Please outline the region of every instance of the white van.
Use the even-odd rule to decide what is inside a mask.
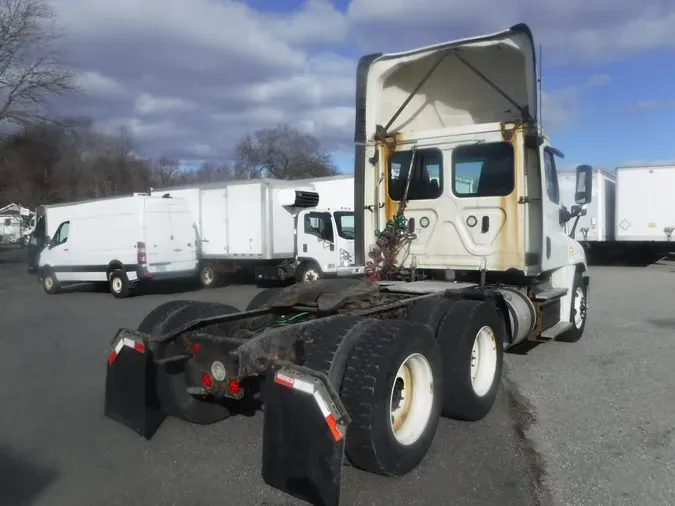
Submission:
[[[46,237],[46,246],[39,255],[38,272],[45,291],[50,294],[56,293],[64,283],[107,282],[111,293],[118,298],[126,297],[139,281],[148,280],[187,278],[198,275],[198,264],[197,231],[187,204],[183,199],[165,198],[142,195],[129,196],[45,207],[45,218],[50,230],[55,230],[52,237]]]

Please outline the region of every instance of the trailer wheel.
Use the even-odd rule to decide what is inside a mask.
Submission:
[[[347,363],[341,390],[341,398],[352,418],[346,438],[346,453],[353,465],[367,471],[378,474],[394,476],[404,475],[416,468],[426,455],[434,437],[440,416],[443,394],[443,372],[438,343],[429,329],[419,324],[400,320],[382,320],[370,327],[367,339],[360,339],[352,349]]]
[[[168,414],[192,423],[205,425],[215,423],[229,417],[231,413],[229,408],[224,404],[193,396],[186,391],[187,386],[184,367],[163,376],[164,381],[158,381],[157,385],[159,398],[162,405],[173,409],[167,409]],[[196,318],[214,316],[220,314],[230,314],[239,311],[232,306],[194,301],[177,300],[168,302],[159,306],[149,313],[138,328],[139,331],[156,335],[160,335],[176,329]],[[156,358],[161,360],[165,356],[173,354],[175,341],[162,350]]]
[[[44,291],[49,294],[55,294],[59,293],[60,289],[60,284],[55,275],[53,271],[49,270],[44,272],[44,276],[42,279],[42,283]]]
[[[109,278],[109,289],[112,295],[116,298],[124,298],[129,296],[131,291],[129,282],[128,278],[126,274],[123,270],[115,270],[110,273]]]
[[[577,272],[574,279],[570,311],[570,317],[569,321],[573,323],[573,327],[562,334],[556,337],[557,341],[572,343],[579,341],[584,333],[587,316],[587,288],[584,282],[583,277],[581,272]]]
[[[503,364],[503,343],[506,336],[506,330],[504,317],[491,302],[468,300],[458,300],[450,309],[442,320],[438,333],[438,341],[440,346],[445,378],[444,391],[443,415],[450,418],[469,421],[476,421],[485,417],[491,409],[498,392]]]

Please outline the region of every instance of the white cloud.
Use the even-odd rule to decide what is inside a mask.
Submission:
[[[237,0],[56,0],[59,21],[66,30],[70,59],[82,70],[79,80],[88,96],[70,99],[63,107],[68,114],[90,115],[108,129],[127,123],[148,155],[167,154],[192,157],[223,157],[240,136],[254,129],[287,122],[318,136],[330,150],[351,151],[354,114],[356,56],[375,50],[389,52],[446,39],[492,32],[522,21],[532,24],[536,40],[544,43],[544,61],[561,63],[578,57],[597,58],[674,43],[675,11],[655,8],[662,2],[649,0],[636,4],[623,0],[569,1],[553,0],[547,3],[517,0],[510,3],[479,0],[470,3],[457,0],[353,0],[344,15],[327,0],[308,0],[291,14],[275,15],[260,12]],[[546,84],[542,98],[545,129],[554,130],[578,119],[580,99],[590,87],[607,85],[610,76],[596,74],[580,85],[551,90]]]

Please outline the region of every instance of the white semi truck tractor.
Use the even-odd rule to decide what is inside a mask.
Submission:
[[[106,413],[149,439],[168,414],[192,423],[214,423],[228,418],[246,398],[264,403],[262,478],[269,485],[312,504],[339,505],[341,473],[344,455],[357,469],[395,477],[414,471],[427,454],[441,416],[470,421],[483,419],[493,406],[501,378],[504,352],[530,343],[579,341],[585,329],[589,278],[583,247],[564,232],[567,223],[578,219],[591,199],[592,169],[588,166],[577,167],[575,204],[569,211],[561,203],[555,162],[562,156],[539,126],[535,45],[530,29],[522,23],[500,32],[397,53],[365,56],[359,62],[356,81],[355,261],[366,268],[365,278],[324,280],[261,292],[243,312],[229,306],[191,301],[169,301],[149,313],[136,330],[121,329],[113,339],[107,368]]]

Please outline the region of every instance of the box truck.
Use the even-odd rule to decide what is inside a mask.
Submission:
[[[138,194],[138,195],[47,206],[43,207],[37,228],[43,248],[39,254],[37,269],[44,289],[49,294],[57,293],[61,287],[69,283],[92,282],[107,283],[113,296],[120,298],[127,297],[141,281],[197,277],[199,261],[197,251],[197,232],[187,203],[181,199],[162,198]]]
[[[614,240],[616,181],[614,177],[607,172],[597,169],[593,169],[593,200],[587,205],[586,214],[580,217],[575,233],[576,237],[587,247],[590,241],[594,243],[609,242]],[[576,176],[573,172],[559,174],[560,200],[569,209],[575,204]]]
[[[350,206],[319,207],[321,197],[309,180],[291,181],[261,178],[254,180],[235,181],[177,188],[153,189],[151,194],[183,198],[191,210],[200,238],[200,279],[204,287],[218,286],[229,274],[244,270],[252,274],[258,282],[292,279],[299,281],[312,281],[325,277],[353,275],[363,271],[354,268],[354,224],[353,211]],[[329,182],[340,187],[349,186],[348,179],[341,178],[325,183],[322,190],[324,195],[336,194],[330,197],[335,205],[340,202],[338,189],[330,190]],[[349,202],[354,190],[340,197]]]

